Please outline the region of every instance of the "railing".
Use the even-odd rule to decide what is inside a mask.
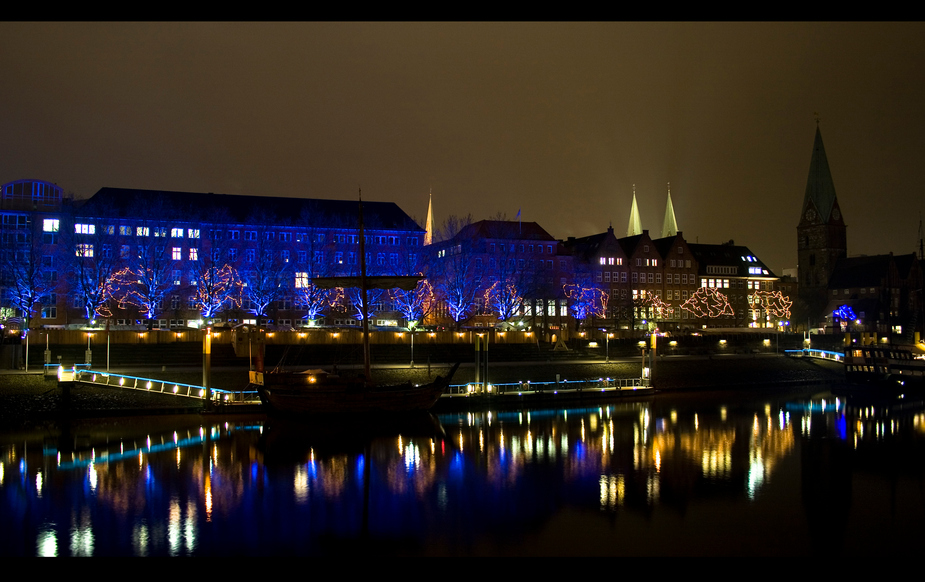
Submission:
[[[627,390],[632,390],[650,387],[650,380],[646,378],[625,378],[621,379],[601,378],[596,380],[588,380],[537,382],[489,383],[489,392],[496,395],[515,394],[531,394],[569,392],[580,392],[584,390],[601,392]],[[453,397],[473,395],[481,388],[478,384],[472,383],[470,384],[450,385],[445,394]]]
[[[844,353],[818,349],[805,348],[800,350],[785,350],[785,352],[788,356],[795,357],[807,357],[821,359],[843,363],[844,361]]]
[[[168,394],[176,396],[205,400],[206,387],[176,382],[138,377],[121,374],[115,374],[87,369],[74,371],[74,380],[83,383],[148,392]],[[260,402],[256,391],[232,391],[215,388],[211,388],[212,401],[227,404],[248,404]]]

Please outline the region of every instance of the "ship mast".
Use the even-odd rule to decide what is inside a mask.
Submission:
[[[369,316],[367,293],[366,270],[365,236],[363,220],[362,193],[360,188],[359,193],[359,242],[360,264],[360,283],[362,303],[363,341],[364,367],[366,382],[367,386],[371,383],[370,366],[370,361],[369,324],[368,320]]]

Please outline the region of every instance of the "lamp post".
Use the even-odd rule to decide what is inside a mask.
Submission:
[[[411,345],[411,355],[410,368],[413,369],[414,367],[414,354],[413,356],[414,348],[414,334],[415,328],[418,322],[416,320],[408,321],[408,326],[410,334],[411,340],[410,347]]]

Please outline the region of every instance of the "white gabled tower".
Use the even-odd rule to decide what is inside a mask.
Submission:
[[[627,233],[627,237],[634,236],[642,234],[641,221],[636,200],[635,183],[633,186],[633,198]]]
[[[672,237],[677,235],[678,229],[670,193],[670,181],[668,184],[668,193],[666,209],[662,232],[662,238]]]

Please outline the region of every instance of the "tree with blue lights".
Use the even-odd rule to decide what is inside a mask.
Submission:
[[[0,229],[0,238],[2,245],[0,252],[0,286],[4,290],[3,299],[20,312],[22,319],[22,328],[25,332],[30,328],[36,305],[41,304],[43,309],[54,309],[56,301],[57,279],[49,276],[53,273],[42,264],[46,256],[54,260],[53,256],[43,254],[42,245],[33,239],[33,216],[25,214],[5,214]]]
[[[245,241],[246,246],[243,250],[243,256],[239,256],[239,271],[243,284],[242,294],[247,303],[248,310],[256,316],[267,316],[270,306],[291,291],[293,281],[291,253],[287,259],[286,253],[291,252],[288,245],[279,240],[277,229],[273,227],[270,218],[265,216],[254,221],[261,226],[247,230],[255,240]]]
[[[479,265],[475,255],[474,240],[458,236],[461,231],[473,221],[471,215],[462,218],[454,216],[449,216],[436,234],[437,244],[431,245],[426,274],[438,301],[442,302],[457,328],[473,314],[482,284],[483,266]]]
[[[575,284],[565,285],[565,293],[569,300],[569,309],[575,319],[582,322],[587,319],[592,317],[603,318],[605,317],[609,300],[609,295],[602,290],[595,287],[582,287]]]

